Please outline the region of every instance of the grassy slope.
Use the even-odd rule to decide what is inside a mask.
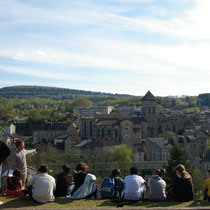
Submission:
[[[116,203],[111,202],[108,200],[73,200],[65,198],[56,198],[56,201],[51,203],[41,204],[36,203],[32,201],[30,201],[26,198],[21,198],[12,197],[0,196],[0,200],[4,202],[4,204],[0,207],[1,209],[14,208],[67,208],[72,208],[70,209],[82,208],[86,209],[87,208],[112,208],[116,207]],[[126,205],[125,204],[124,208],[173,208],[196,208],[203,207],[210,208],[210,203],[206,201],[192,201],[183,203],[173,202],[158,202],[144,201],[140,201],[136,203],[128,206]]]

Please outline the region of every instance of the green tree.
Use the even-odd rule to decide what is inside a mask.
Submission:
[[[79,97],[73,100],[72,101],[72,106],[92,106],[93,105],[92,101],[91,101],[88,99],[83,97]]]
[[[201,112],[200,111],[199,107],[194,107],[194,111],[196,115],[197,114]]]
[[[204,176],[199,169],[193,169],[192,174],[193,183],[194,187],[195,199],[202,199],[202,190],[204,182],[204,178],[205,180]]]
[[[207,153],[210,149],[210,138],[208,138],[207,141],[206,151]]]
[[[172,131],[170,131],[166,134],[166,138],[167,136],[168,138],[174,136],[176,134]]]
[[[176,142],[175,143],[171,149],[170,152],[170,160],[168,161],[167,174],[167,181],[169,185],[169,187],[172,183],[172,182],[176,175],[175,171],[175,167],[179,164],[181,164],[185,166],[187,168],[189,166],[189,162],[187,154],[185,150],[181,144]]]
[[[157,107],[158,110],[162,110],[163,108],[164,107],[160,104],[158,104]]]
[[[121,144],[123,145],[117,146],[113,149],[111,151],[109,155],[110,164],[111,170],[115,168],[119,168],[119,169],[123,170],[124,173],[128,173],[130,166],[131,168],[132,162],[131,156],[132,154],[132,149],[124,144]]]
[[[37,108],[33,108],[28,112],[28,116],[29,118],[32,122],[36,122],[41,121],[42,117],[41,110]]]

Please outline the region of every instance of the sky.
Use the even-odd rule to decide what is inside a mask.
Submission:
[[[156,96],[169,96],[196,95],[210,92],[210,29],[209,25],[210,15],[210,0],[0,0],[0,88],[9,86],[26,85],[49,86],[112,93],[128,94],[142,96],[149,90]]]

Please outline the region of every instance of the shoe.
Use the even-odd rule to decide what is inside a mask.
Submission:
[[[2,203],[4,202],[0,201],[0,205],[4,204]]]

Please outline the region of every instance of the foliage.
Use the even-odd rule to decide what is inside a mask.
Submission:
[[[131,157],[133,150],[132,152],[132,148],[129,147],[124,144],[117,146],[113,149],[111,151],[109,156],[110,164],[110,168],[111,170],[115,168],[116,168],[122,169],[123,167],[125,173],[128,173],[130,166],[131,168],[132,161]]]
[[[183,165],[187,168],[189,165],[188,157],[186,152],[182,145],[176,142],[175,143],[171,149],[170,152],[170,160],[168,161],[167,174],[167,180],[169,187],[172,183],[172,182],[176,175],[175,172],[175,168],[178,164],[182,164]]]
[[[195,198],[201,198],[202,196],[202,190],[204,182],[204,178],[205,180],[204,176],[199,169],[193,169],[192,174],[193,183],[194,187]]]
[[[206,152],[210,151],[210,138],[208,138],[207,143],[207,145]]]
[[[0,137],[4,135],[5,131],[5,129],[4,128],[0,126]]]
[[[172,131],[170,131],[165,135],[169,138],[175,135],[176,134]]]
[[[72,105],[73,107],[80,106],[91,106],[94,104],[88,99],[83,97],[79,97],[73,100],[72,101]]]

